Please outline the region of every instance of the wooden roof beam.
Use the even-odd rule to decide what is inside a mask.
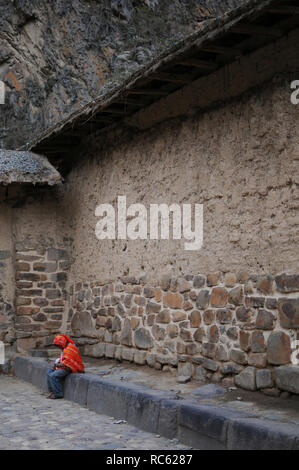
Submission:
[[[199,49],[206,52],[208,52],[223,55],[238,57],[242,55],[242,51],[239,49],[231,47],[218,46],[210,45],[205,45]]]
[[[176,64],[190,66],[199,68],[205,70],[214,70],[217,68],[217,64],[210,62],[197,59],[190,58],[186,58],[175,62]]]
[[[126,91],[129,94],[141,95],[158,96],[156,97],[166,96],[170,93],[165,91],[160,90],[148,89],[138,89],[132,90],[134,89]]]
[[[144,101],[139,101],[127,98],[122,98],[124,99],[116,99],[115,102],[116,103],[133,106],[143,106],[149,103]]]
[[[169,73],[158,72],[160,73],[158,73],[153,74],[150,78],[149,76],[150,80],[154,80],[170,82],[174,83],[187,84],[191,82],[191,80],[181,76]]]
[[[243,34],[254,36],[254,35],[258,36],[262,36],[276,38],[274,37],[279,37],[284,33],[279,29],[277,29],[272,27],[268,27],[257,25],[240,23],[235,25],[228,31],[234,32],[232,33]]]
[[[85,125],[89,123],[109,123],[114,122],[114,120],[109,118],[109,117],[104,116],[102,117],[96,114],[95,116],[90,119],[89,119],[82,123],[82,125]]]
[[[278,5],[280,6],[276,6],[268,7],[267,6],[266,11],[271,13],[285,15],[299,15],[299,8],[298,6],[288,5]]]
[[[77,148],[74,146],[66,148],[62,147],[47,147],[38,149],[39,152],[43,154],[43,153],[47,154],[58,153],[69,153],[71,150]]]
[[[124,110],[117,110],[106,108],[107,109],[103,109],[99,111],[100,115],[101,113],[105,113],[117,115],[125,115],[128,113]]]
[[[78,137],[76,138],[80,139],[84,137],[88,134],[88,129],[87,131],[84,127],[85,130],[81,129],[74,128],[74,129],[67,131],[65,131],[63,135],[69,136],[72,137]]]

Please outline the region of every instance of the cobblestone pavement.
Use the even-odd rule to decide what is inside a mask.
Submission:
[[[140,449],[157,450],[180,450],[191,449],[175,440],[171,440],[142,431],[126,423],[121,422],[117,424],[120,420],[104,415],[100,415],[72,402],[65,400],[48,400],[44,394],[30,384],[13,377],[0,376],[0,450],[47,449],[71,449],[78,450],[99,449],[115,450],[119,449],[126,450]]]

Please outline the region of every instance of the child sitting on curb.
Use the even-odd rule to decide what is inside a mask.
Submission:
[[[73,340],[62,334],[58,334],[54,340],[54,345],[62,350],[60,358],[56,360],[54,365],[47,373],[47,383],[49,392],[50,392],[47,398],[54,399],[63,398],[62,380],[70,373],[84,373],[84,365],[80,353]]]

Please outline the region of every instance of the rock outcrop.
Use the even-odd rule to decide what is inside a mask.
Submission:
[[[108,89],[118,83],[147,62],[180,39],[198,29],[203,20],[220,15],[241,3],[236,0],[164,0],[104,0],[100,2],[93,0],[54,0],[50,2],[41,2],[37,0],[15,0],[8,2],[0,0],[0,79],[5,83],[6,91],[5,102],[0,108],[3,119],[0,131],[0,147],[14,149],[22,146],[42,131],[55,124],[99,95],[105,87]]]

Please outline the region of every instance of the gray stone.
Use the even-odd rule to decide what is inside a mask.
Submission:
[[[258,389],[268,388],[272,388],[273,386],[273,382],[271,370],[267,369],[256,370],[256,384]]]
[[[123,360],[122,359],[122,346],[118,345],[117,347],[116,345],[115,354],[115,359],[119,361]]]
[[[136,350],[135,354],[134,355],[134,361],[136,364],[143,365],[146,363],[146,358],[147,352],[145,351]]]
[[[178,365],[178,376],[181,377],[188,377],[190,380],[193,374],[193,368],[194,368],[193,364],[192,364],[188,362],[179,362]]]
[[[226,447],[227,431],[230,421],[246,416],[244,413],[223,407],[218,407],[201,404],[199,405],[190,404],[185,402],[180,406],[178,418],[179,429],[178,438],[183,442],[187,442],[196,449],[207,450],[224,450]]]
[[[155,367],[154,366],[156,362],[156,355],[152,353],[151,353],[147,355],[147,359],[146,360],[147,364],[151,367]]]
[[[279,389],[293,393],[299,394],[299,366],[293,365],[285,366],[278,367],[274,369],[274,375],[275,381]]]
[[[69,259],[69,255],[67,251],[63,249],[59,249],[51,248],[49,249],[48,250],[48,260],[67,260]]]
[[[194,277],[193,284],[194,288],[200,288],[204,286],[205,284],[205,278],[203,276],[197,275],[195,276]]]
[[[223,364],[220,368],[220,372],[224,375],[234,375],[238,374],[244,370],[244,367],[238,364],[230,362],[229,362],[225,364]]]
[[[138,384],[126,383],[113,379],[97,377],[90,374],[71,374],[65,380],[65,398],[81,404],[92,410],[105,415],[112,415],[115,419],[124,420],[149,432],[172,438],[176,436],[182,441],[197,449],[273,449],[298,449],[298,426],[268,419],[258,419],[250,412],[239,411],[226,406],[215,406],[215,404],[197,404],[194,399],[175,400],[175,395],[171,392],[150,389]],[[45,385],[45,374],[49,366],[45,360],[18,357],[16,361],[16,372],[40,388]],[[85,409],[80,415],[94,420],[95,416]],[[79,438],[87,438],[87,432],[83,428]],[[65,412],[63,400],[60,402],[61,413]],[[77,417],[80,411],[77,407],[73,410]],[[89,430],[91,441],[93,436]],[[42,407],[47,406],[43,401]]]
[[[11,257],[11,255],[10,251],[6,250],[0,250],[0,260],[5,260]]]
[[[129,361],[133,361],[134,357],[134,353],[136,350],[132,348],[131,349],[127,348],[123,348],[122,351],[122,359]]]
[[[219,366],[217,362],[211,359],[205,359],[203,365],[204,368],[211,371],[216,372],[218,370]]]
[[[201,290],[198,295],[197,297],[196,304],[197,308],[205,309],[209,305],[209,301],[210,295],[208,290]]]
[[[254,418],[239,418],[241,419],[231,420],[231,421],[228,427],[227,442],[227,450],[293,450],[298,434],[298,426],[288,424],[275,422],[274,420],[265,420]]]
[[[247,355],[244,351],[237,349],[232,349],[230,355],[230,359],[235,362],[243,365],[247,364],[248,358],[247,360]]]
[[[71,326],[74,336],[83,336],[93,338],[97,338],[97,333],[91,317],[90,313],[86,311],[81,312],[81,310],[74,315],[71,322]]]
[[[114,358],[115,353],[116,345],[112,344],[106,344],[105,351],[105,356],[109,358]]]
[[[217,348],[216,355],[216,360],[224,362],[228,361],[229,357],[228,358],[228,353],[224,346],[220,344]]]
[[[128,346],[132,346],[133,344],[132,335],[132,331],[130,319],[126,318],[124,322],[123,330],[121,332],[121,339],[120,337],[121,344]]]
[[[295,292],[299,291],[299,274],[291,274],[289,275],[285,273],[284,273],[275,277],[277,288],[280,292],[286,293]]]
[[[278,301],[278,305],[280,320],[281,327],[289,329],[290,328],[299,328],[299,298],[280,298]]]
[[[64,397],[66,400],[70,400],[75,402],[85,407],[87,403],[87,393],[89,384],[89,380],[91,376],[88,374],[72,374],[66,378],[64,385]]]
[[[195,374],[194,379],[202,382],[206,382],[207,380],[207,370],[201,365],[195,368]]]
[[[134,338],[136,346],[141,349],[149,349],[154,346],[153,345],[153,339],[150,332],[144,328],[141,328],[135,331],[135,333]]]
[[[256,390],[256,369],[253,367],[246,367],[239,375],[235,376],[235,384],[238,386],[247,390],[251,390],[252,391]]]
[[[291,362],[291,350],[290,337],[285,333],[281,331],[275,331],[270,334],[268,339],[267,346],[268,356],[268,360],[270,364],[279,365],[287,364]]]
[[[258,329],[267,330],[271,330],[274,328],[274,324],[275,318],[272,312],[268,311],[264,309],[260,309],[257,316],[256,323],[256,328]]]
[[[203,398],[209,398],[214,396],[221,395],[225,394],[228,391],[223,387],[219,386],[215,384],[208,384],[197,388],[192,391],[192,395]]]
[[[112,331],[121,331],[121,318],[117,315],[113,318],[112,325]]]
[[[84,354],[88,356],[95,357],[99,358],[104,356],[105,354],[105,343],[97,343],[99,344],[90,345],[86,345],[84,349]]]
[[[191,379],[191,377],[183,376],[178,376],[178,380],[177,378],[178,383],[184,384],[190,381]]]

